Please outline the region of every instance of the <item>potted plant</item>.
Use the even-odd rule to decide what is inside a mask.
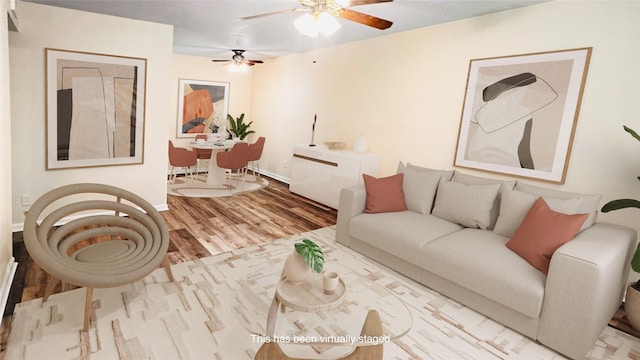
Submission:
[[[228,113],[227,117],[230,124],[230,128],[228,130],[232,137],[237,138],[240,140],[244,140],[244,138],[250,134],[255,133],[255,131],[247,129],[252,125],[253,121],[248,123],[244,123],[244,118],[245,114],[243,112],[236,120]]]
[[[304,239],[300,242],[295,243],[293,252],[287,256],[284,263],[283,272],[283,277],[295,284],[301,283],[309,274],[312,270],[318,273],[322,271],[324,264],[324,254],[319,246],[310,239]]]
[[[625,312],[628,320],[635,330],[640,331],[640,280],[632,282],[628,285],[625,300]],[[603,206],[601,211],[605,213],[611,211],[626,208],[636,208],[640,209],[640,201],[633,199],[619,199],[610,201]],[[633,271],[640,273],[640,243],[635,251],[631,261],[631,267]],[[630,128],[626,126],[623,126],[624,130],[627,132],[637,140],[640,141],[640,135]]]

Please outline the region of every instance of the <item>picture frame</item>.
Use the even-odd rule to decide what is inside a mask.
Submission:
[[[454,166],[510,175],[556,183],[564,183],[588,69],[592,47],[581,48],[470,60],[466,87],[455,155]]]
[[[46,48],[45,52],[46,102],[46,169],[50,170],[89,167],[140,164],[144,163],[144,141],[146,78],[146,59],[132,57]]]
[[[199,80],[179,79],[177,129],[177,138],[194,137],[199,134],[220,133],[226,133],[229,98],[229,92],[230,84],[226,82]]]

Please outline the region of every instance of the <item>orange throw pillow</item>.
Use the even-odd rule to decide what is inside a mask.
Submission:
[[[367,195],[365,212],[370,213],[405,211],[407,209],[402,188],[403,184],[403,173],[383,178],[376,178],[366,174],[362,174]]]
[[[511,239],[506,245],[510,249],[515,252],[535,267],[547,275],[551,258],[556,249],[565,243],[573,239],[581,227],[588,217],[588,214],[577,214],[569,215],[551,210],[546,202],[540,197],[535,201]]]

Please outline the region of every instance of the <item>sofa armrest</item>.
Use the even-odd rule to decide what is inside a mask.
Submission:
[[[540,342],[570,357],[583,359],[595,342],[621,303],[628,279],[630,268],[629,264],[635,248],[637,237],[636,231],[629,228],[606,223],[597,223],[579,234],[571,241],[558,248],[552,257],[545,288],[545,294],[537,337]]]
[[[350,220],[355,216],[364,212],[366,205],[366,191],[363,184],[359,184],[343,188],[340,193],[337,217],[336,234],[336,241],[348,247],[350,242],[349,227]]]

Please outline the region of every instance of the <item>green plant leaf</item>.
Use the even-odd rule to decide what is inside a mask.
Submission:
[[[640,273],[640,244],[638,244],[638,245],[631,261],[631,266],[634,271],[638,273]]]
[[[312,241],[308,239],[303,239],[302,242],[296,243],[294,245],[296,252],[302,256],[306,263],[311,269],[317,273],[319,273],[322,271],[324,264],[324,254],[318,245]]]
[[[249,131],[248,129],[254,121],[248,123],[244,123],[244,118],[245,114],[243,112],[236,120],[228,113],[227,118],[230,124],[228,131],[232,137],[236,137],[240,139],[240,140],[244,140],[249,134],[255,133],[253,130]]]

